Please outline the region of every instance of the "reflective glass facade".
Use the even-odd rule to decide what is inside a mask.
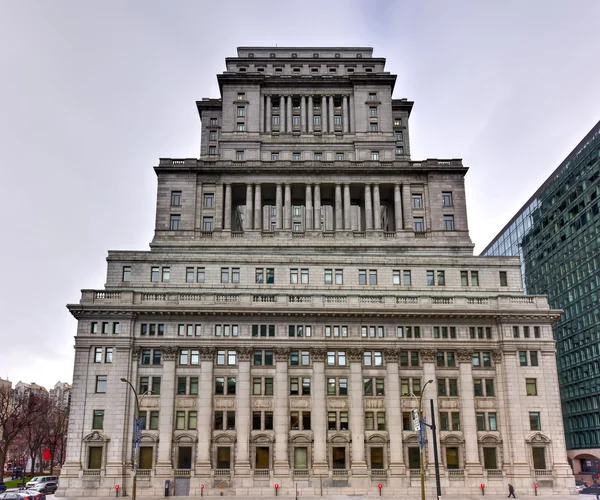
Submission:
[[[557,342],[557,358],[567,449],[600,448],[600,252],[600,124],[599,122],[485,250],[482,255],[517,255],[521,257],[524,286],[528,294],[546,294],[552,308],[563,309],[564,313],[554,327],[554,336]]]

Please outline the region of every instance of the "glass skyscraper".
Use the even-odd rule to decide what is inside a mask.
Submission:
[[[504,228],[481,253],[487,256],[520,256],[524,286],[528,294],[547,294],[551,307],[565,310],[553,329],[557,347],[557,360],[568,455],[572,459],[575,472],[589,473],[596,472],[596,459],[600,458],[600,256],[599,252],[600,240],[600,121],[593,128]]]

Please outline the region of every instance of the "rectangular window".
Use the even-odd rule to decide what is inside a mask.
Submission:
[[[229,281],[229,268],[221,268],[221,283],[228,283]]]
[[[93,410],[93,416],[92,429],[99,429],[99,430],[103,429],[104,414],[104,410]]]
[[[244,159],[244,151],[236,151],[235,155],[236,161],[243,161]]]
[[[170,280],[170,267],[166,266],[167,267],[162,267],[162,282],[169,282]]]
[[[178,430],[184,430],[185,428],[185,411],[176,411],[175,425],[175,429]]]
[[[218,132],[210,130],[212,131],[209,131],[209,141],[216,141],[217,139],[217,133]]]
[[[504,287],[508,286],[507,279],[507,272],[505,271],[499,271],[500,286]]]
[[[182,191],[171,191],[171,206],[181,206],[182,198]]]
[[[494,397],[495,395],[494,379],[484,379],[485,381],[485,386],[486,396],[489,397]]]
[[[112,347],[108,347],[106,348],[105,349],[105,363],[112,363],[113,359],[113,349]]]
[[[131,266],[123,266],[122,271],[122,281],[125,282],[130,282],[131,280]]]
[[[471,286],[479,286],[479,278],[478,271],[471,271]]]
[[[152,377],[151,392],[154,395],[160,395],[161,385],[161,377]]]
[[[205,193],[203,196],[203,207],[206,208],[214,208],[215,204],[215,194],[213,193]]]
[[[279,159],[279,153],[275,152],[274,152],[272,153],[271,154],[271,161],[278,161]]]
[[[108,334],[109,332],[109,322],[103,322],[102,325],[102,333],[104,334]]]
[[[520,337],[519,328],[518,326],[513,326],[513,338],[518,338]]]
[[[488,413],[488,430],[493,431],[497,431],[497,420],[496,413],[494,412],[492,413]]]
[[[519,362],[520,366],[528,366],[527,352],[525,351],[519,351]]]
[[[530,351],[529,356],[530,354],[530,365],[533,366],[539,366],[538,361],[538,352],[536,351]]]
[[[371,155],[370,157],[371,161],[379,161],[379,151],[371,151]]]
[[[240,283],[240,268],[232,268],[231,271],[231,282],[234,283]]]
[[[292,160],[295,161],[300,161],[301,159],[301,153],[297,152],[293,152],[292,155]]]
[[[103,351],[102,347],[97,347],[96,349],[95,347],[94,359],[94,363],[101,363],[102,361]]]
[[[170,230],[177,230],[181,229],[181,216],[178,214],[171,214],[170,217]]]
[[[245,123],[242,122],[238,122],[236,125],[236,130],[239,132],[244,132],[245,130]]]
[[[107,376],[105,375],[97,375],[96,377],[95,392],[98,393],[106,393],[107,391]]]
[[[413,209],[422,209],[423,207],[423,195],[421,194],[412,194],[411,199],[411,205]]]
[[[531,430],[537,430],[537,431],[541,430],[541,427],[540,412],[529,412],[530,431]]]
[[[378,130],[378,124],[376,123],[370,123],[369,126],[369,131],[372,132],[377,132]]]
[[[452,215],[445,215],[443,216],[444,224],[444,230],[447,231],[454,231],[455,229],[454,220],[454,216]]]
[[[453,201],[452,192],[442,192],[442,206],[445,207],[449,207],[453,206]]]
[[[245,115],[245,107],[243,106],[237,106],[237,117],[244,117]]]
[[[526,392],[527,396],[536,396],[537,394],[537,380],[534,378],[530,378],[526,379]]]
[[[149,429],[152,430],[158,430],[159,424],[159,412],[157,411],[151,411],[150,414],[150,418]]]
[[[486,429],[486,424],[485,413],[476,413],[476,420],[477,430],[480,431],[485,431]]]
[[[213,230],[213,217],[203,217],[203,223],[202,230],[205,232],[212,232]]]
[[[369,109],[369,116],[372,117],[377,117],[377,106],[370,106]]]
[[[98,333],[98,322],[91,322],[90,327],[90,333],[94,334]]]
[[[413,228],[414,232],[420,233],[425,231],[424,224],[424,218],[422,217],[414,217],[413,220]]]

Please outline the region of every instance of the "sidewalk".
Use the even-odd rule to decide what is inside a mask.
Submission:
[[[349,496],[345,495],[299,496],[297,500],[318,500],[322,499],[333,500],[421,500],[420,494],[414,495],[371,495],[367,496],[357,495],[353,495]],[[274,500],[296,500],[295,496],[278,495],[277,497],[273,496],[234,496],[206,495],[202,497],[198,496],[190,497],[168,497],[174,500],[186,500],[190,499],[199,500],[241,500],[263,500],[267,499]],[[532,495],[517,495],[517,498],[532,500],[536,499],[571,500],[589,500],[596,499],[596,495],[579,494],[581,495],[540,495],[536,496]],[[504,495],[490,495],[486,494],[482,499],[482,495],[470,495],[442,495],[441,500],[498,500],[507,498],[508,494]],[[93,498],[115,498],[115,496],[110,497],[64,497],[68,500],[90,500]],[[135,500],[157,500],[165,497],[157,496],[138,496]],[[437,500],[435,495],[426,494],[426,500]],[[118,498],[131,499],[131,496]]]

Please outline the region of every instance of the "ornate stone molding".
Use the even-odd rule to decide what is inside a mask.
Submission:
[[[274,352],[274,354],[276,362],[284,362],[288,361],[290,349],[286,348],[276,348]]]
[[[242,347],[237,350],[238,358],[239,361],[251,361],[253,352],[252,348],[246,347]]]
[[[399,349],[393,348],[387,348],[383,350],[384,358],[386,363],[398,363],[399,359]]]
[[[473,350],[465,349],[461,349],[456,351],[457,359],[459,363],[472,363],[473,355]]]
[[[501,349],[495,349],[497,350],[492,351],[492,358],[495,363],[499,363],[502,362],[503,357],[503,353]]]
[[[312,361],[316,361],[321,362],[325,361],[326,353],[326,349],[322,348],[316,348],[311,350],[311,353]]]
[[[363,358],[363,350],[361,349],[353,348],[347,350],[347,354],[349,362],[362,362]]]
[[[163,356],[164,361],[174,361],[177,359],[178,349],[177,347],[167,346],[162,346],[161,348]]]
[[[211,347],[201,347],[200,350],[200,357],[201,361],[212,361],[214,358],[215,348]]]
[[[421,361],[424,363],[435,363],[437,351],[434,349],[421,349],[420,352]]]
[[[134,346],[132,349],[132,359],[135,361],[139,360],[139,358],[141,351],[141,347],[139,346]]]

